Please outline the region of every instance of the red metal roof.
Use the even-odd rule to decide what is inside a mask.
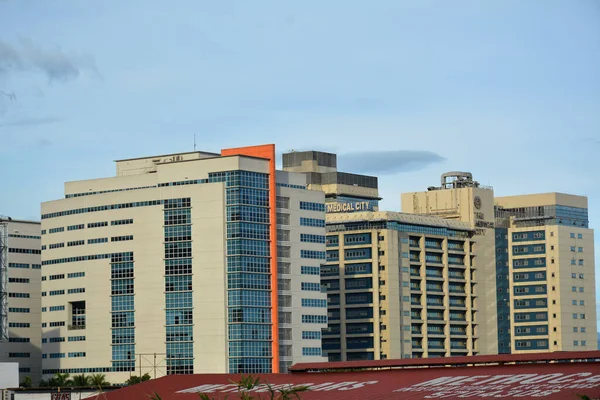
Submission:
[[[514,363],[547,362],[558,361],[596,359],[600,362],[600,351],[579,351],[577,352],[552,352],[521,354],[486,355],[433,358],[419,358],[384,360],[358,361],[315,363],[301,363],[293,365],[289,370],[292,372],[328,371],[326,370],[381,368],[379,369],[431,366],[476,365]]]
[[[412,362],[412,367],[393,369],[367,370],[355,372],[297,372],[290,374],[258,375],[261,379],[275,387],[310,386],[310,391],[300,394],[301,400],[331,399],[358,400],[372,400],[395,399],[411,400],[437,398],[449,400],[466,398],[474,399],[507,398],[557,400],[579,399],[578,394],[585,394],[593,398],[600,398],[600,361],[581,362],[581,358],[594,359],[600,358],[600,352],[579,352],[575,353],[555,353],[501,357],[508,362],[519,359],[524,363],[497,365],[442,367],[448,363],[457,365],[459,359],[468,358],[469,365],[475,361],[498,358],[498,356],[456,357],[441,360],[429,359],[418,367],[413,360],[385,360],[374,363],[396,364]],[[207,393],[217,399],[224,399],[228,394],[230,399],[236,399],[236,386],[232,382],[240,381],[241,375],[219,374],[203,374],[199,375],[172,375],[125,388],[106,394],[107,400],[146,399],[155,392],[164,400],[198,400],[197,392]],[[256,394],[266,399],[266,388],[260,386]],[[333,368],[335,364],[352,364],[348,363],[323,363]],[[549,361],[558,359],[579,361]]]

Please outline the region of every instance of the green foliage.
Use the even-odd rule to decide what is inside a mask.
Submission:
[[[31,377],[27,376],[26,376],[20,384],[20,387],[26,388],[30,388],[34,385],[33,384]]]
[[[50,378],[48,382],[48,386],[53,387],[62,387],[71,386],[72,384],[72,380],[68,378],[71,376],[67,373],[62,374],[60,373],[56,373],[54,377]]]
[[[132,385],[147,381],[151,379],[151,376],[147,373],[140,377],[138,376],[132,376],[128,379],[127,379],[125,383],[128,385]]]
[[[48,387],[49,385],[48,381],[42,379],[39,383],[39,387]]]
[[[86,374],[80,374],[82,375],[77,375],[73,376],[72,383],[73,386],[80,387],[86,387],[90,385],[91,379],[90,377],[85,375]]]
[[[155,391],[152,395],[148,395],[149,399],[152,400],[162,400],[161,396],[156,392]]]
[[[90,384],[95,387],[100,387],[98,388],[106,387],[112,385],[107,381],[106,380],[106,376],[103,374],[92,374],[90,378]]]
[[[260,378],[254,378],[251,376],[243,376],[239,382],[231,382],[237,384],[238,390],[238,394],[241,400],[264,400],[260,393],[252,394],[249,392],[263,385],[267,391],[265,400],[285,400],[300,399],[300,393],[310,390],[307,386],[301,386],[285,388],[282,388],[275,390],[270,384],[261,382]],[[199,393],[200,400],[216,400],[216,398],[210,396],[205,393]],[[227,396],[223,399],[226,400]]]

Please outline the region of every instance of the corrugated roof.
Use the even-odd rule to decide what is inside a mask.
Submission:
[[[310,390],[300,394],[300,400],[332,399],[357,400],[375,400],[394,399],[413,400],[433,398],[448,399],[477,399],[506,398],[559,400],[578,399],[578,394],[585,394],[593,398],[600,398],[600,361],[568,361],[549,362],[541,356],[529,363],[479,366],[441,367],[430,359],[431,368],[426,366],[399,369],[369,370],[354,372],[300,373],[260,375],[261,380],[276,388],[296,386],[309,386]],[[240,381],[241,375],[219,374],[204,374],[200,375],[173,375],[125,388],[106,394],[106,400],[123,400],[147,398],[157,392],[163,400],[187,400],[198,399],[197,393],[205,393],[215,399],[238,399],[235,382]],[[268,399],[267,387],[261,386],[253,393],[256,398]],[[596,359],[600,356],[600,352],[593,352]],[[578,357],[592,352],[582,352]]]

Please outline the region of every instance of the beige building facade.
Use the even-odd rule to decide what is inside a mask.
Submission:
[[[477,270],[483,273],[478,284],[481,291],[480,330],[485,333],[481,341],[481,354],[590,350],[597,350],[596,333],[595,285],[593,230],[589,229],[587,197],[555,193],[500,197],[494,197],[493,190],[474,181],[470,173],[453,172],[442,175],[441,186],[429,187],[426,192],[402,193],[402,210],[410,213],[439,216],[448,219],[468,222],[476,231]]]
[[[560,351],[597,350],[594,244],[594,232],[589,227],[587,197],[558,193],[547,193],[520,196],[499,197],[495,199],[498,228],[507,230],[509,278],[511,291],[510,318],[512,325],[510,344],[513,353],[521,353],[545,351]]]
[[[496,261],[494,219],[494,199],[493,190],[472,180],[471,173],[454,172],[442,175],[442,181],[440,187],[431,187],[425,192],[403,193],[401,197],[402,211],[407,213],[434,216],[446,219],[465,222],[475,230],[476,240],[474,251],[477,255],[479,320],[478,318],[480,336],[479,341],[479,354],[498,354],[498,341],[496,285]]]
[[[36,385],[41,378],[41,286],[40,223],[35,221],[14,220],[5,218],[0,220],[5,237],[1,241],[6,240],[6,251],[5,256],[7,292],[6,297],[6,303],[7,319],[5,320],[8,336],[6,341],[0,340],[0,362],[18,362],[19,378],[21,383],[25,377],[30,377]]]
[[[65,199],[42,203],[42,306],[47,312],[43,313],[43,375],[48,376],[57,372],[80,373],[104,373],[112,383],[124,382],[131,374],[164,375],[178,373],[248,373],[277,372],[295,362],[321,360],[320,336],[303,335],[304,331],[318,331],[326,326],[326,307],[314,307],[325,302],[325,295],[298,281],[318,284],[318,277],[301,274],[303,266],[317,268],[324,260],[324,201],[322,193],[307,191],[304,175],[275,172],[274,145],[225,150],[220,154],[196,152],[116,161],[116,177],[65,183]],[[278,223],[278,200],[287,199],[287,224]]]
[[[349,361],[475,355],[479,353],[480,329],[478,319],[479,298],[477,261],[474,252],[474,230],[466,223],[393,212],[357,212],[353,213],[331,213],[327,215],[327,263],[321,271],[321,280],[328,293],[329,325],[323,336],[323,347],[330,361]]]

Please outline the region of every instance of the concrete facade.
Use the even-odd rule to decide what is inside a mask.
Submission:
[[[510,319],[513,325],[510,334],[511,353],[521,353],[545,351],[588,351],[597,349],[596,324],[595,262],[594,257],[594,233],[588,224],[587,197],[554,193],[495,198],[497,223],[507,228],[510,293]]]
[[[443,175],[441,187],[430,187],[427,192],[402,193],[402,208],[405,212],[438,216],[448,219],[468,222],[476,231],[477,266],[483,273],[479,283],[481,292],[480,327],[485,336],[481,337],[481,354],[592,350],[597,349],[596,328],[594,252],[593,230],[588,227],[587,197],[556,193],[537,194],[494,198],[493,189],[477,184],[469,173],[454,172]]]
[[[404,193],[401,195],[402,211],[407,213],[434,216],[446,219],[466,222],[475,230],[476,240],[474,251],[477,255],[478,282],[478,294],[479,316],[478,320],[480,336],[479,341],[479,354],[498,354],[498,336],[496,282],[496,261],[494,219],[494,197],[492,188],[482,186],[476,182],[458,179],[454,183],[450,181],[444,182],[440,188],[433,188],[425,192]]]
[[[323,347],[330,361],[344,361],[476,355],[479,351],[479,294],[473,236],[475,231],[466,223],[393,212],[354,212],[327,214],[327,265],[322,269],[321,280],[328,293],[329,325],[323,336]]]
[[[8,318],[9,342],[0,343],[0,362],[18,363],[19,378],[21,382],[27,375],[36,384],[41,378],[41,286],[40,223],[34,221],[6,220],[8,231],[7,239],[8,247],[7,258],[8,269]]]
[[[46,377],[57,372],[80,373],[104,373],[111,383],[124,382],[131,374],[214,373],[245,373],[278,372],[283,363],[321,360],[320,355],[302,356],[302,347],[316,347],[313,341],[302,341],[302,315],[313,311],[302,306],[296,280],[300,256],[299,237],[290,242],[292,290],[278,292],[276,195],[288,196],[295,208],[303,201],[323,205],[323,194],[307,191],[304,175],[286,174],[276,179],[274,165],[274,145],[224,150],[221,154],[195,152],[117,161],[117,177],[65,183],[65,199],[42,203],[42,287],[43,373]],[[294,351],[280,360],[279,296],[291,296],[292,312],[291,335]],[[314,249],[311,255],[324,257],[324,252],[311,243],[301,249]],[[304,211],[294,210],[289,218],[295,226]],[[322,211],[312,211],[312,219],[325,221]],[[309,228],[316,235],[324,236],[324,226]],[[325,301],[325,295],[318,292],[310,294]],[[324,322],[311,324],[318,331]],[[318,266],[317,258],[308,261]]]

